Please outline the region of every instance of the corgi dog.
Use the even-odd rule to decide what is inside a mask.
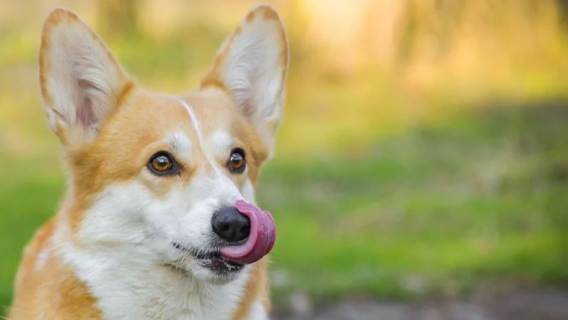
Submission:
[[[271,214],[255,206],[254,187],[260,168],[273,153],[275,132],[282,114],[288,58],[288,45],[282,22],[275,10],[268,6],[259,6],[248,13],[237,28],[223,43],[198,89],[182,95],[158,93],[139,87],[117,62],[105,45],[73,12],[57,8],[48,17],[43,28],[39,55],[40,69],[40,85],[49,127],[61,141],[68,173],[68,189],[57,214],[39,230],[26,248],[16,276],[14,298],[7,319],[267,319],[270,307],[267,277],[267,256],[275,241],[275,226]]]

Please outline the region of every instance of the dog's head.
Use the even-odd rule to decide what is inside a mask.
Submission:
[[[121,248],[134,253],[133,259],[177,268],[197,278],[216,281],[232,279],[243,266],[259,259],[271,250],[274,240],[274,226],[271,216],[254,206],[253,186],[261,165],[272,154],[274,135],[281,116],[288,56],[286,37],[279,17],[271,7],[261,6],[249,12],[238,28],[226,39],[199,89],[184,96],[160,94],[139,88],[123,70],[100,39],[73,13],[59,8],[51,13],[44,26],[40,54],[40,83],[49,125],[63,143],[70,174],[70,191],[63,212],[76,245],[88,248]]]

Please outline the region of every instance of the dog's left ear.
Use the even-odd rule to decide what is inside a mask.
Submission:
[[[285,85],[285,79],[288,62],[288,47],[283,25],[276,11],[268,6],[262,5],[249,12],[240,25],[225,41],[219,50],[212,66],[208,74],[201,83],[202,88],[209,86],[217,86],[227,91],[237,105],[254,125],[258,133],[268,149],[272,151],[275,132],[279,123],[282,113]]]

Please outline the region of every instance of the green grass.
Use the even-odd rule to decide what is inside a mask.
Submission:
[[[428,128],[420,128],[379,145],[364,156],[323,155],[317,160],[284,161],[272,164],[263,177],[260,189],[261,202],[277,214],[279,236],[274,255],[275,293],[279,298],[291,291],[302,290],[318,296],[333,296],[361,293],[393,297],[408,297],[426,294],[463,292],[476,286],[480,281],[505,280],[555,284],[568,282],[568,270],[564,267],[568,257],[566,246],[568,226],[568,168],[568,106],[551,104],[532,108],[514,108],[501,107],[498,111],[486,110]]]
[[[62,174],[56,168],[57,163],[47,164],[40,159],[29,160],[14,158],[9,159],[3,156],[0,160],[0,164],[4,169],[0,171],[0,201],[1,205],[0,222],[0,248],[3,256],[0,262],[0,307],[8,304],[11,298],[12,285],[17,265],[20,259],[23,247],[31,238],[35,230],[50,216],[55,212],[57,202],[63,191],[63,185]]]
[[[304,291],[320,298],[362,293],[385,297],[409,297],[435,293],[466,292],[480,282],[498,279],[533,281],[539,283],[568,283],[568,271],[565,267],[568,255],[564,245],[568,239],[568,125],[568,105],[546,104],[535,107],[500,107],[494,110],[485,109],[434,125],[415,129],[356,154],[323,153],[318,155],[279,154],[263,173],[259,188],[259,201],[275,214],[278,226],[278,237],[273,256],[272,272],[274,280],[273,290],[277,303],[291,291]],[[58,161],[52,156],[1,156],[0,187],[0,241],[3,257],[0,261],[0,306],[9,304],[13,279],[22,248],[39,225],[54,211],[63,191],[63,174],[57,169]]]

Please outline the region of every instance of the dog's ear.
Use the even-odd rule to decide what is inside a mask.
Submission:
[[[48,17],[43,27],[39,59],[40,63],[40,84],[47,116],[50,127],[66,145],[79,145],[92,142],[103,122],[116,105],[119,97],[132,85],[125,73],[101,41],[74,13],[61,9],[55,9]]]
[[[217,86],[227,91],[237,105],[254,125],[257,131],[269,150],[273,148],[274,134],[280,120],[282,113],[285,85],[285,79],[288,62],[288,47],[286,37],[282,23],[276,11],[268,6],[262,5],[249,12],[238,27],[225,41],[219,50],[210,71],[200,84],[202,88],[209,86]]]

